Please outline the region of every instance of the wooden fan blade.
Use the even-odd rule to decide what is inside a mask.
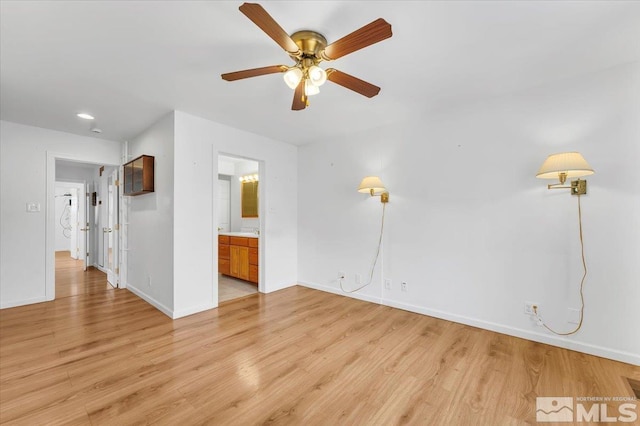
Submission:
[[[221,78],[227,81],[232,81],[274,73],[284,72],[289,68],[283,65],[276,65],[270,66],[245,70],[222,74]]]
[[[327,79],[348,89],[352,90],[369,98],[376,96],[379,92],[381,88],[372,84],[337,70],[331,68],[326,70],[327,74]]]
[[[304,86],[305,82],[303,78],[296,88],[294,94],[292,106],[292,110],[302,110],[306,108],[307,99],[304,90]]]
[[[286,32],[280,26],[266,11],[261,5],[253,3],[244,3],[238,9],[260,28],[280,46],[291,55],[295,56],[299,56],[301,52],[296,44]]]
[[[346,55],[391,37],[392,35],[391,25],[383,19],[380,18],[347,35],[326,47],[320,54],[324,60],[334,60]]]

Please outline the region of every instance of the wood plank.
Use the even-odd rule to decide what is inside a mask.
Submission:
[[[640,367],[595,357],[366,302],[301,287],[294,287],[265,295],[258,294],[226,303],[215,309],[173,321],[127,290],[83,293],[41,304],[0,310],[0,417],[2,421],[20,424],[68,423],[253,424],[535,424],[535,396],[633,396],[623,377],[640,380]],[[37,356],[39,344],[44,350]]]

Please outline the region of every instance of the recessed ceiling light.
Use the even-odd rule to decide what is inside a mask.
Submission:
[[[78,113],[77,116],[81,118],[89,120],[93,120],[95,118],[89,114],[85,113]]]

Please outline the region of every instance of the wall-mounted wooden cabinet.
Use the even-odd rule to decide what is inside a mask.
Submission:
[[[154,192],[154,156],[142,155],[141,156],[129,162],[124,165],[124,189],[123,194],[127,196],[133,196],[151,192]]]

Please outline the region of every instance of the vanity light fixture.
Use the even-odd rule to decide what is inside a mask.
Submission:
[[[244,175],[239,177],[239,181],[244,183],[245,182],[258,182],[259,180],[259,175],[257,174],[247,174],[249,175]]]
[[[583,195],[587,193],[587,181],[579,179],[572,181],[570,186],[563,186],[568,178],[577,178],[588,175],[594,174],[594,171],[581,154],[577,152],[565,152],[556,154],[549,155],[540,168],[536,176],[537,178],[550,179],[558,179],[560,183],[554,184],[549,184],[547,189],[570,189],[572,195]]]
[[[381,202],[385,203],[389,202],[389,193],[382,182],[379,177],[375,176],[366,176],[361,182],[358,188],[358,192],[363,193],[368,193],[372,196],[381,196]]]

